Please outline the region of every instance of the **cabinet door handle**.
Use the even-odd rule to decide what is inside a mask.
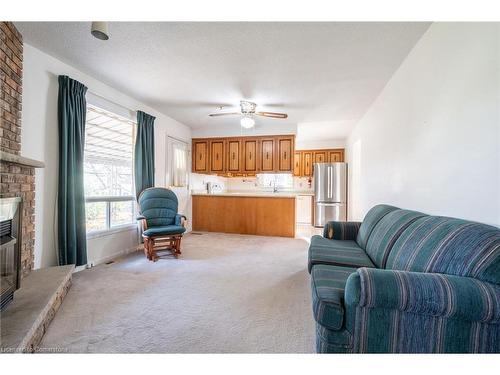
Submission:
[[[286,161],[287,155],[286,150],[284,153],[284,158]]]
[[[200,162],[202,159],[202,155],[200,152],[199,157]]]
[[[267,156],[269,156],[267,151],[266,154],[266,159],[270,158]]]
[[[217,153],[216,155],[216,159],[218,162],[218,157],[219,157]]]
[[[232,156],[233,161],[235,158],[235,154],[233,151]]]
[[[252,154],[250,151],[249,156],[249,160],[253,159],[252,158]]]

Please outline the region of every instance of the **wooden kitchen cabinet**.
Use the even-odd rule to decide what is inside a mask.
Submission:
[[[313,153],[313,157],[314,163],[323,163],[328,161],[327,156],[327,151],[314,151]]]
[[[295,135],[274,135],[272,136],[229,137],[204,139],[198,138],[192,140],[192,169],[194,173],[223,175],[228,176],[254,175],[258,173],[294,172]]]
[[[296,176],[301,176],[302,174],[302,155],[300,151],[294,153],[294,158],[293,175]]]
[[[207,140],[193,140],[192,147],[193,152],[192,153],[192,168],[193,172],[200,173],[209,173],[208,162],[209,158],[208,151],[209,146]]]
[[[227,146],[226,171],[232,173],[242,173],[241,162],[241,141],[238,139],[228,139],[227,142]]]
[[[275,156],[275,142],[274,138],[264,138],[260,140],[260,150],[259,154],[260,160],[260,165],[259,172],[275,172],[275,162],[274,164]]]
[[[248,173],[252,174],[257,172],[257,139],[243,139],[243,164],[242,173]]]
[[[332,150],[328,152],[329,156],[328,158],[329,162],[344,162],[344,151],[343,149],[339,149],[337,150]]]
[[[277,172],[293,172],[293,156],[294,144],[293,146],[294,141],[293,137],[278,137],[276,140],[278,161],[277,159]]]
[[[309,151],[304,151],[303,154],[302,160],[303,170],[303,174],[301,175],[308,177],[308,176],[312,176],[313,172],[313,152]]]
[[[210,140],[210,173],[225,173],[224,156],[224,140]]]
[[[344,162],[344,149],[326,149],[322,150],[299,150],[295,151],[294,155],[293,170],[293,175],[303,177],[309,177],[313,175],[313,167],[314,163],[331,162]]]

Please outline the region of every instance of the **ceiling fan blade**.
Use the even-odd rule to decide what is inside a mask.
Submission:
[[[241,113],[237,112],[233,112],[229,113],[227,112],[225,113],[213,113],[208,115],[211,117],[221,116],[230,115],[241,115]]]
[[[268,112],[255,112],[255,114],[260,116],[267,117],[283,119],[285,119],[289,116],[288,115],[284,113]]]

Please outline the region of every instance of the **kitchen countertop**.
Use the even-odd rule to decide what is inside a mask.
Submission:
[[[295,198],[298,196],[304,196],[302,195],[313,196],[315,193],[308,191],[279,191],[275,193],[271,191],[228,191],[218,192],[210,194],[204,191],[200,191],[198,192],[192,192],[192,196],[211,196],[218,197],[222,196],[237,197],[262,197],[285,198]]]

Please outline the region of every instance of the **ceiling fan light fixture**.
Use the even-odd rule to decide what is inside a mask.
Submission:
[[[252,117],[248,116],[245,116],[241,118],[240,123],[243,128],[249,129],[251,128],[255,125],[255,121]]]
[[[91,34],[96,38],[102,40],[107,40],[109,39],[107,22],[92,22],[91,29]]]

